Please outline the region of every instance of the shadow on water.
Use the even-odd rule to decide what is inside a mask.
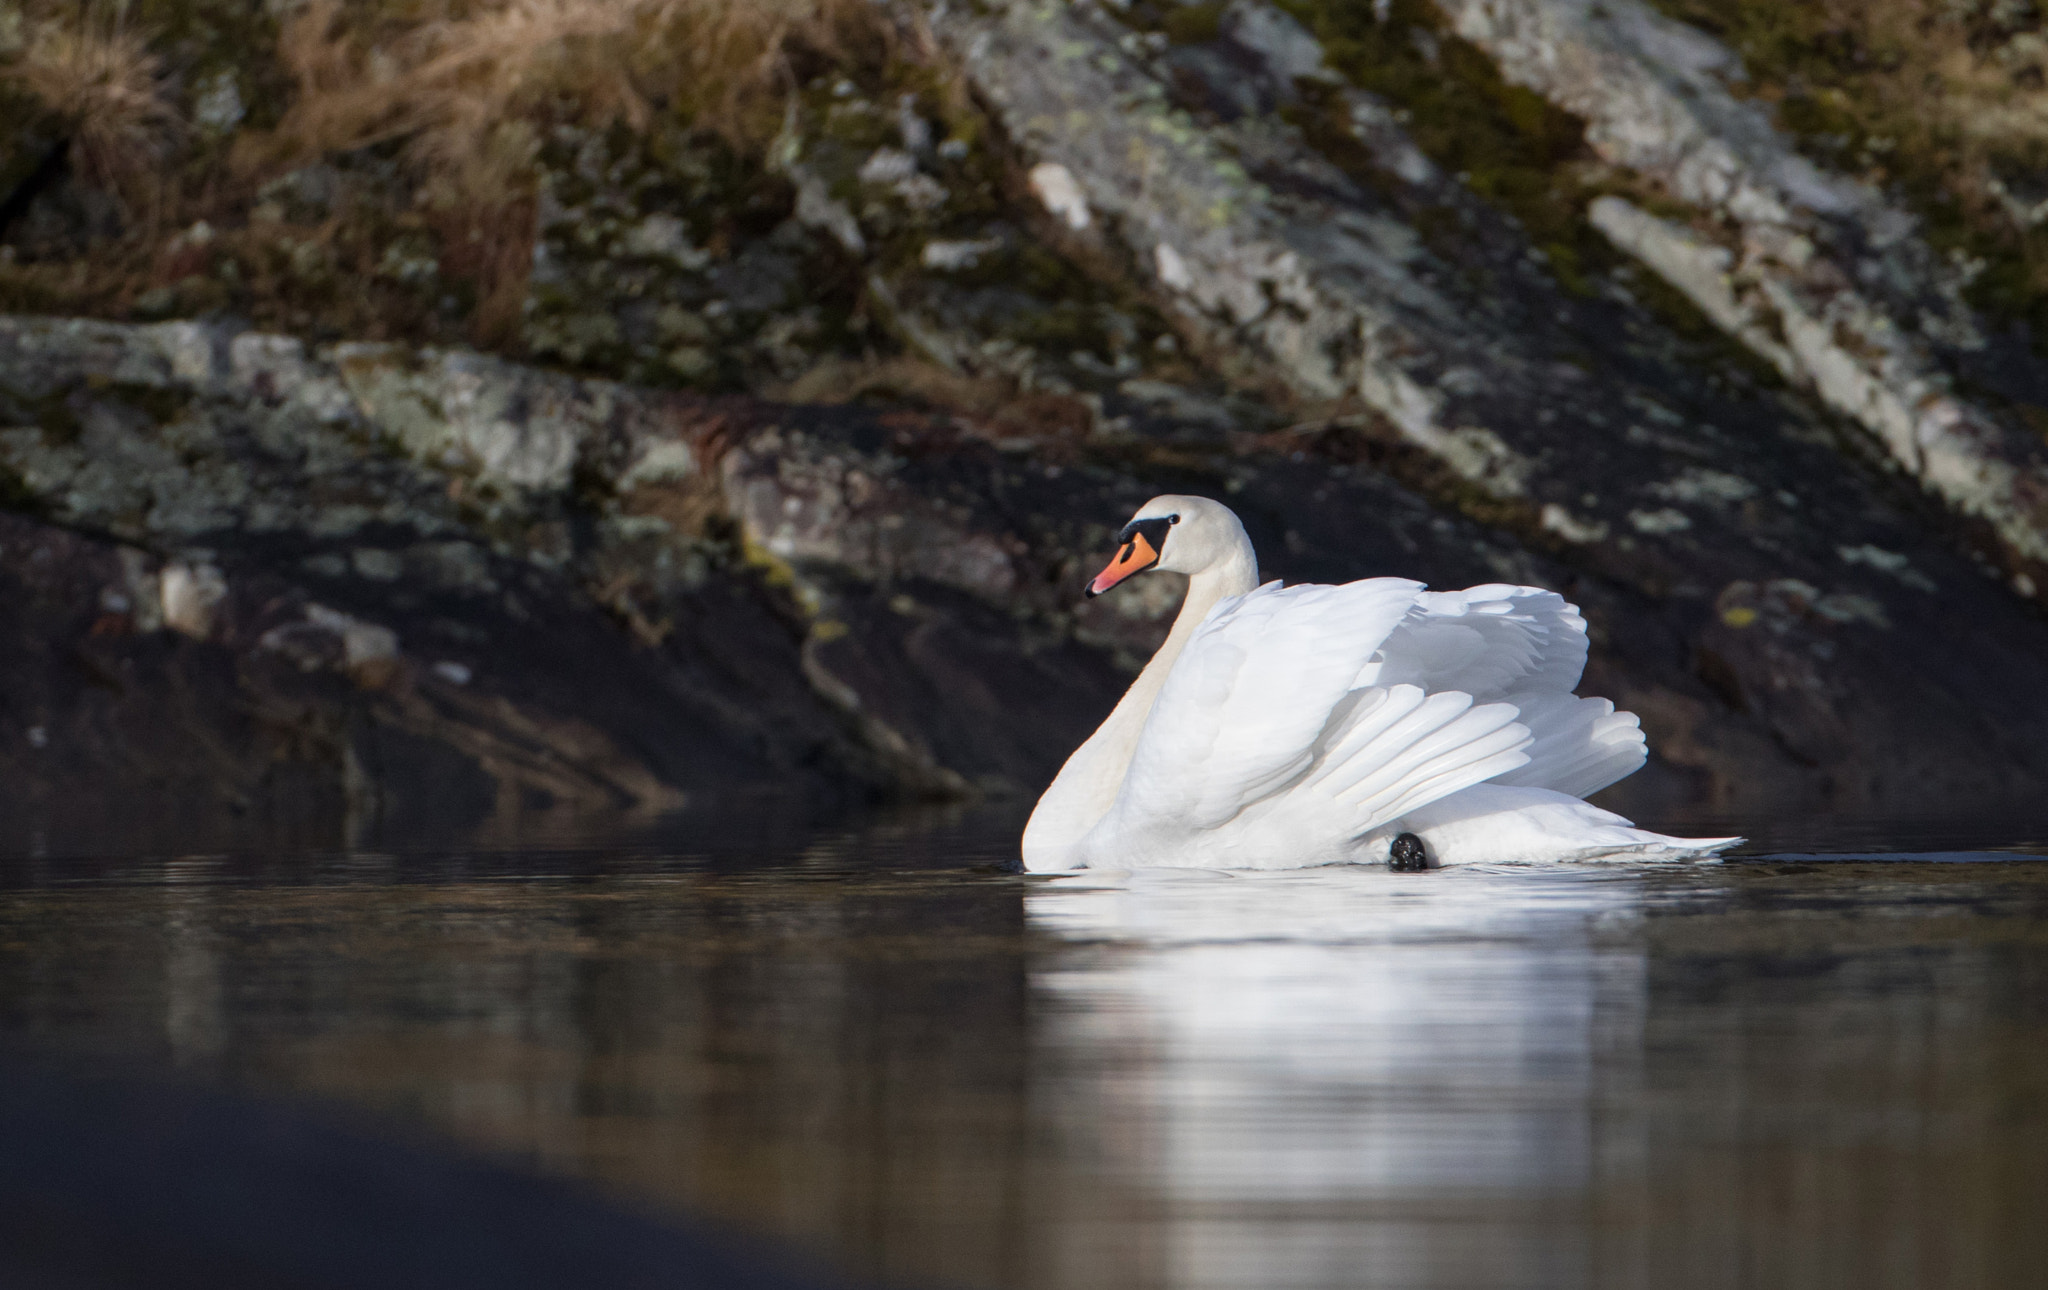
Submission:
[[[585,1290],[589,1287],[716,1287],[720,1290],[827,1290],[829,1284],[750,1244],[608,1201],[571,1182],[533,1176],[439,1146],[404,1142],[331,1108],[302,1108],[158,1078],[111,1078],[104,1072],[41,1069],[0,1056],[0,1287],[12,1290],[192,1290],[376,1287],[380,1290]]]
[[[1283,873],[1011,874],[1017,814],[964,812],[813,833],[772,819],[600,848],[15,860],[0,866],[0,1037],[74,1062],[111,1058],[249,1089],[329,1098],[452,1135],[520,1166],[591,1180],[618,1195],[727,1223],[867,1278],[965,1287],[1826,1286],[2013,1285],[2048,1259],[2048,863],[2029,863],[2023,827],[1786,822],[1731,864],[1475,868],[1409,875],[1364,868]]]

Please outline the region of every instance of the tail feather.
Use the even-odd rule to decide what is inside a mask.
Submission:
[[[1741,842],[1741,838],[1679,838],[1637,828],[1624,818],[1558,792],[1538,788],[1505,786],[1497,782],[1481,784],[1401,813],[1382,827],[1380,837],[1390,837],[1395,829],[1417,832],[1430,855],[1441,865],[1488,862],[1705,859]]]

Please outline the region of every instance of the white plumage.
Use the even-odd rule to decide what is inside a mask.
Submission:
[[[1675,839],[1635,829],[1624,819],[1578,800],[1643,766],[1647,748],[1636,718],[1604,700],[1573,695],[1587,656],[1586,625],[1575,608],[1551,591],[1499,584],[1435,593],[1408,579],[1376,578],[1338,586],[1257,584],[1253,551],[1234,513],[1207,498],[1165,496],[1146,504],[1125,531],[1126,546],[1090,589],[1092,593],[1153,566],[1189,574],[1189,595],[1168,639],[1103,726],[1074,753],[1038,804],[1023,838],[1024,862],[1032,870],[1151,867],[1272,868],[1387,860],[1392,839],[1405,832],[1419,836],[1432,862],[1708,855],[1738,839]]]

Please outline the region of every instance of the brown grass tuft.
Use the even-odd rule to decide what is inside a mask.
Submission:
[[[248,161],[297,160],[407,137],[436,162],[461,154],[486,138],[492,125],[572,102],[586,117],[644,125],[655,99],[744,145],[759,145],[779,126],[781,103],[792,86],[788,60],[793,46],[833,52],[846,31],[874,21],[862,0],[490,0],[463,17],[374,30],[351,27],[348,7],[336,0],[313,0],[281,30],[278,56],[298,84],[298,98],[274,132],[245,144]]]
[[[298,97],[274,130],[238,141],[237,162],[246,175],[276,170],[317,157],[401,140],[422,181],[422,197],[442,245],[444,274],[476,291],[475,331],[479,342],[502,346],[517,332],[534,239],[536,165],[542,126],[568,112],[588,125],[622,121],[643,129],[659,106],[718,131],[744,150],[764,145],[780,126],[784,101],[795,85],[789,62],[793,51],[836,52],[845,32],[879,29],[864,0],[484,0],[462,17],[393,26],[335,0],[313,0],[281,30],[277,55],[297,85]]]
[[[89,19],[77,27],[50,20],[34,25],[20,58],[0,68],[0,76],[30,94],[70,136],[71,161],[78,174],[127,202],[152,185],[155,166],[181,125],[176,113],[160,94],[160,62],[148,52],[145,38],[115,17],[102,25]]]
[[[923,407],[957,416],[960,429],[972,437],[996,441],[1025,439],[1048,449],[1085,440],[1093,427],[1093,413],[1087,404],[1069,395],[1020,389],[1015,381],[1001,377],[960,375],[918,358],[898,357],[860,362],[829,360],[782,387],[766,391],[769,397],[791,402],[834,404],[872,400]]]

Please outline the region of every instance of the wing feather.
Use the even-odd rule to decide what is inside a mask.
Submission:
[[[1554,693],[1511,696],[1534,737],[1527,764],[1496,779],[1503,785],[1545,789],[1583,798],[1639,770],[1647,759],[1646,742],[1636,714],[1617,710],[1607,699]]]
[[[1361,747],[1345,764],[1329,768],[1327,791],[1333,796],[1355,804],[1377,815],[1383,801],[1436,774],[1482,756],[1521,748],[1529,742],[1529,732],[1516,721],[1517,711],[1506,703],[1474,707],[1470,696],[1452,691],[1428,696],[1413,712]]]
[[[1168,677],[1142,731],[1114,811],[1123,827],[1213,830],[1269,798],[1295,812],[1320,799],[1337,829],[1355,838],[1449,794],[1488,780],[1584,796],[1640,767],[1645,756],[1638,721],[1605,701],[1573,696],[1587,657],[1586,624],[1574,606],[1546,590],[1496,583],[1455,592],[1428,592],[1406,579],[1375,579],[1339,586],[1268,586],[1218,605],[1197,629]]]
[[[1504,699],[1515,693],[1570,693],[1581,678],[1587,655],[1586,623],[1576,608],[1554,592],[1532,587],[1488,584],[1460,591],[1426,592],[1418,596],[1408,616],[1394,629],[1360,679],[1363,684],[1415,684],[1428,691],[1459,690],[1482,702]]]
[[[1166,682],[1141,733],[1120,796],[1119,809],[1198,828],[1214,827],[1302,774],[1314,761],[1315,749],[1364,664],[1411,608],[1422,584],[1386,577],[1336,586],[1269,584],[1244,596],[1220,603],[1197,629]]]
[[[1365,829],[1377,828],[1411,810],[1493,778],[1522,764],[1525,759],[1526,730],[1518,724],[1477,739],[1471,744],[1439,758],[1409,775],[1374,803]]]

